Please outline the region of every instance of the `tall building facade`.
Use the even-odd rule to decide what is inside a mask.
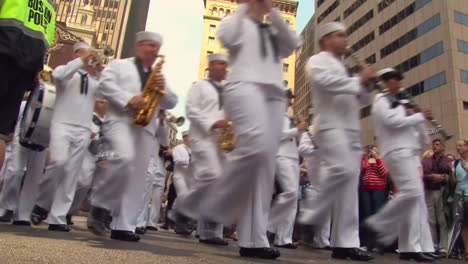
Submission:
[[[449,133],[453,134],[457,138],[468,138],[468,1],[410,0],[316,0],[315,23],[316,27],[331,21],[340,21],[348,26],[350,46],[356,51],[357,56],[370,63],[374,63],[377,69],[393,67],[405,74],[404,85],[422,107],[431,109],[435,117]],[[370,117],[371,107],[366,105],[361,111],[362,139],[364,144],[374,143],[374,131],[372,121]],[[451,140],[448,145],[450,151],[454,151],[455,140]],[[434,137],[438,137],[437,129],[427,129]],[[315,39],[315,52],[319,50]],[[347,63],[352,67],[352,63],[348,58]]]
[[[53,0],[56,8],[57,17],[57,21],[65,23],[68,30],[99,49],[109,45],[115,51],[116,57],[121,57],[123,42],[129,15],[131,0]]]
[[[204,19],[203,40],[200,57],[199,75],[199,79],[204,79],[207,75],[207,68],[208,66],[207,55],[214,53],[227,53],[227,51],[223,49],[221,44],[217,39],[216,33],[222,18],[236,10],[239,4],[239,0],[204,0],[205,8]],[[278,7],[281,11],[286,22],[291,25],[291,27],[295,32],[296,28],[296,17],[298,5],[297,1],[285,0],[274,0],[275,7]],[[295,68],[296,55],[294,54],[283,61],[284,80],[287,82],[288,86],[294,90]]]
[[[293,105],[295,116],[296,116],[307,120],[310,125],[313,117],[313,109],[311,101],[312,92],[308,78],[305,70],[305,66],[309,58],[314,54],[315,46],[314,40],[315,38],[315,16],[313,16],[304,28],[300,35],[303,41],[303,45],[296,51],[296,56],[295,85],[294,83],[295,91],[295,97],[296,95],[294,106]]]

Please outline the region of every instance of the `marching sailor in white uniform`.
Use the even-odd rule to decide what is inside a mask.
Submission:
[[[103,133],[113,149],[116,157],[107,161],[107,167],[101,180],[91,198],[91,213],[93,218],[97,220],[90,226],[92,231],[102,235],[105,223],[112,214],[111,238],[128,241],[139,241],[139,236],[134,233],[137,226],[137,220],[143,205],[142,193],[144,192],[145,180],[150,158],[156,150],[157,142],[155,135],[156,131],[157,115],[153,116],[151,122],[145,127],[138,126],[133,123],[133,115],[146,105],[142,92],[152,72],[152,68],[157,58],[162,42],[162,36],[152,32],[137,32],[136,54],[135,58],[112,61],[103,72],[100,82],[99,94],[110,102],[107,114],[107,119],[103,126]],[[177,96],[172,92],[161,74],[156,77],[154,88],[164,89],[166,94],[160,98],[159,107],[166,109],[172,109],[177,104]]]
[[[380,70],[378,74],[389,92],[377,95],[373,104],[372,113],[376,130],[376,135],[383,158],[391,172],[391,177],[398,190],[393,199],[388,202],[379,212],[366,220],[366,227],[377,232],[377,241],[386,246],[398,238],[399,244],[400,259],[428,262],[434,260],[433,256],[427,255],[424,251],[429,249],[427,238],[422,232],[428,231],[427,207],[425,203],[423,182],[419,170],[420,164],[419,151],[422,145],[420,136],[422,136],[426,144],[429,144],[429,138],[425,131],[425,121],[432,118],[431,112],[427,110],[418,113],[416,109],[407,109],[395,96],[400,92],[403,75],[391,68]]]
[[[53,198],[49,216],[49,230],[56,231],[70,231],[66,221],[66,217],[72,204],[83,159],[90,140],[92,117],[95,99],[95,92],[98,86],[98,81],[100,65],[94,66],[93,62],[99,60],[98,55],[90,51],[90,46],[82,41],[73,45],[74,59],[65,65],[57,67],[52,73],[56,86],[57,94],[50,132],[50,158],[45,173],[45,178],[58,178],[55,192],[51,194]]]
[[[333,258],[367,261],[373,258],[370,254],[360,249],[359,232],[358,197],[358,189],[361,155],[359,110],[361,105],[365,105],[371,103],[371,94],[364,88],[372,79],[377,77],[374,69],[364,65],[358,76],[350,76],[342,60],[348,44],[348,39],[345,26],[337,22],[331,22],[318,27],[317,34],[321,52],[311,57],[307,65],[307,71],[310,77],[311,85],[314,89],[314,104],[317,114],[314,121],[316,142],[320,158],[321,173],[325,173],[325,177],[319,176],[321,181],[317,188],[316,196],[308,197],[304,201],[304,209],[299,217],[299,221],[304,224],[321,225],[325,222],[328,211],[333,207],[333,221],[331,241],[332,253]]]
[[[294,96],[290,88],[287,92],[287,106],[284,114],[283,129],[280,143],[279,150],[276,156],[276,178],[280,191],[273,201],[269,219],[268,231],[275,235],[274,245],[281,248],[287,248],[294,249],[298,247],[292,243],[292,239],[297,210],[298,200],[297,202],[298,194],[300,173],[299,170],[299,163],[298,140],[301,132],[307,130],[307,123],[303,121],[296,125],[293,119],[289,115],[287,111],[290,106],[292,108]]]
[[[220,245],[225,245],[229,244],[223,238],[223,224],[210,222],[200,218],[197,214],[199,209],[199,202],[205,196],[210,196],[209,187],[214,181],[220,177],[222,173],[222,169],[225,165],[225,155],[218,146],[218,140],[223,130],[228,128],[229,123],[224,114],[222,99],[223,86],[222,82],[225,78],[228,64],[226,55],[220,54],[212,54],[208,56],[209,65],[208,70],[209,73],[208,78],[195,82],[189,90],[186,106],[187,111],[187,116],[191,123],[190,129],[191,139],[191,146],[193,163],[192,168],[195,182],[188,195],[177,201],[176,208],[181,208],[182,212],[189,211],[188,214],[194,218],[198,218],[198,233],[200,237],[200,242],[209,244]]]
[[[270,246],[267,236],[267,227],[274,182],[276,154],[278,150],[282,131],[285,100],[285,91],[283,83],[283,65],[282,60],[292,54],[299,45],[298,39],[277,8],[273,8],[273,0],[256,1],[250,0],[242,0],[236,12],[224,18],[218,30],[219,40],[228,51],[231,70],[227,77],[227,84],[223,92],[223,104],[226,118],[233,122],[233,127],[238,139],[236,149],[230,153],[223,175],[210,190],[210,194],[203,203],[202,215],[211,221],[226,224],[238,223],[238,236],[241,256],[274,259],[280,257],[280,252]],[[264,16],[268,14],[271,25],[263,23]],[[239,196],[247,199],[239,200]]]

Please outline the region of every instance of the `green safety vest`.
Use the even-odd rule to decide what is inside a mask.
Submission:
[[[0,26],[10,26],[18,28],[22,30],[24,34],[34,38],[43,40],[47,48],[53,42],[55,37],[56,14],[52,0],[0,0]]]

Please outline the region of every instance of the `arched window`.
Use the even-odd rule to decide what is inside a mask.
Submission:
[[[222,7],[219,11],[219,17],[221,17],[221,18],[225,16],[225,12],[223,8]]]
[[[218,9],[215,7],[213,7],[212,10],[212,16],[216,16],[214,17],[218,16]]]
[[[231,12],[230,8],[229,10],[228,8],[226,11],[226,16],[230,14]]]
[[[209,72],[208,67],[206,70],[205,68],[204,77],[207,78],[208,78],[209,74]]]
[[[285,21],[289,26],[291,24],[290,20],[286,19]]]
[[[88,18],[86,14],[83,14],[81,20],[81,24],[86,24],[87,22],[87,18]]]

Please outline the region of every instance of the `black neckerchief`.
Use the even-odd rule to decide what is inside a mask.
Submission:
[[[271,31],[271,26],[268,24],[260,22],[256,20],[252,19],[252,20],[258,27],[260,38],[260,49],[262,53],[262,57],[265,59],[266,58],[268,53],[267,48],[267,46],[265,36],[265,32],[267,33],[272,47],[276,63],[277,62],[279,61],[278,48],[277,44],[278,44],[274,35]]]
[[[139,58],[135,58],[135,64],[140,77],[141,83],[141,90],[143,91],[144,88],[146,84],[147,80],[148,80],[151,73],[151,69],[147,72],[146,73],[143,67],[140,59]]]
[[[81,78],[80,83],[80,94],[82,94],[87,95],[88,91],[88,81],[89,81],[88,77],[88,73],[86,73],[78,72]]]
[[[219,109],[222,109],[223,103],[222,97],[223,87],[219,85],[214,81],[211,79],[207,79],[208,82],[215,88],[218,93],[218,99],[219,99],[218,103],[219,105]]]

